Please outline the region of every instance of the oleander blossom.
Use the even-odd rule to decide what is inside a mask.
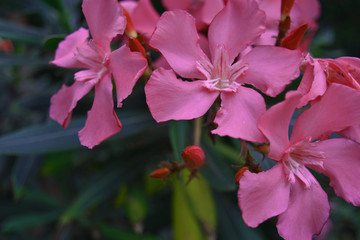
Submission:
[[[79,131],[79,137],[81,144],[90,148],[94,147],[105,139],[120,131],[122,126],[115,113],[112,91],[112,76],[116,86],[117,104],[120,108],[122,104],[122,100],[126,98],[132,91],[133,86],[146,69],[147,63],[146,59],[139,53],[133,52],[125,45],[112,52],[110,48],[110,43],[115,36],[123,33],[126,26],[126,18],[123,16],[122,9],[116,0],[84,0],[82,6],[83,12],[87,21],[92,37],[89,41],[89,31],[83,28],[81,28],[68,36],[59,45],[55,55],[55,59],[51,63],[58,66],[68,68],[80,68],[85,69],[78,72],[74,75],[75,81],[70,87],[64,85],[51,99],[50,113],[50,117],[60,123],[63,127],[67,127],[70,121],[72,112],[79,100],[84,96],[93,88],[95,88],[95,96],[92,108],[88,113],[87,119],[84,128]]]
[[[154,71],[145,88],[147,103],[152,114],[156,121],[161,122],[171,120],[193,119],[204,115],[219,96],[221,100],[221,106],[214,121],[219,126],[211,132],[215,134],[225,135],[257,142],[267,141],[256,126],[257,120],[266,109],[264,100],[258,92],[243,85],[250,84],[269,96],[275,96],[282,91],[287,84],[299,75],[299,66],[301,59],[300,52],[272,46],[259,46],[250,50],[246,55],[242,56],[241,52],[255,43],[260,36],[265,30],[265,15],[258,7],[257,3],[252,0],[229,0],[224,8],[218,13],[209,26],[208,37],[210,56],[204,53],[199,44],[199,36],[196,29],[194,18],[185,11],[179,10],[165,12],[161,17],[150,41],[150,45],[161,52],[173,70],[167,70],[160,68]],[[189,79],[189,81],[184,81],[176,77],[174,71],[183,78]]]
[[[351,88],[337,84],[332,84],[322,98],[302,113],[296,120],[290,139],[288,137],[288,127],[292,115],[302,96],[300,92],[288,92],[286,100],[272,107],[260,118],[258,126],[269,141],[270,145],[269,157],[278,162],[271,170],[256,174],[246,171],[239,182],[238,198],[244,221],[248,226],[255,227],[271,217],[278,216],[277,228],[280,235],[287,240],[310,240],[314,234],[319,234],[328,218],[330,208],[326,194],[308,168],[315,170],[328,176],[336,194],[356,206],[360,206],[360,183],[358,179],[360,172],[360,144],[350,140],[338,138],[323,140],[319,140],[323,134],[340,130],[360,122],[360,106],[356,103],[360,102],[360,93]]]
[[[303,64],[305,69],[304,76],[297,90],[304,94],[299,103],[298,107],[302,107],[310,102],[317,101],[326,91],[329,86],[334,83],[341,84],[352,88],[360,92],[360,59],[355,57],[342,57],[335,59],[330,59],[312,58],[308,53]],[[356,141],[360,143],[360,124],[358,124],[338,132],[340,135]]]

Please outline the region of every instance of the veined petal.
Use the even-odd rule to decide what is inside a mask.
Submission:
[[[92,89],[96,82],[92,81],[80,82],[76,81],[74,84],[69,87],[63,85],[61,89],[54,95],[52,96],[51,100],[50,113],[50,117],[55,120],[65,128],[69,124],[71,116],[72,111],[75,107],[78,101],[84,96]]]
[[[261,172],[257,174],[246,171],[240,180],[239,185],[238,198],[239,206],[241,209],[244,222],[251,227],[256,227],[265,220],[283,213],[288,208],[290,189],[290,184],[287,180],[283,169],[283,165],[279,163],[269,170],[264,172]]]
[[[180,9],[185,10],[189,9],[190,5],[193,0],[181,0],[183,1],[175,0],[162,0],[163,5],[164,5],[167,10],[171,10]]]
[[[126,19],[123,15],[122,9],[117,0],[83,0],[82,8],[92,36],[96,43],[100,45],[105,52],[110,52],[110,42],[115,36],[119,34],[123,34],[126,26]]]
[[[210,50],[213,58],[217,48],[219,45],[223,45],[229,50],[230,56],[230,60],[232,61],[248,46],[256,42],[256,41],[265,30],[265,14],[258,7],[256,1],[250,0],[244,0],[240,1],[232,0],[228,0],[227,4],[215,17],[210,25],[208,34]]]
[[[154,8],[150,0],[140,0],[137,5],[137,6],[133,11],[131,14],[131,17],[134,25],[137,31],[143,34],[148,38],[150,38],[150,37],[153,32],[160,17],[156,10]]]
[[[326,170],[322,172],[330,178],[330,184],[334,189],[336,194],[344,199],[349,202],[356,206],[360,206],[360,183],[359,179],[360,173],[360,144],[347,139],[328,139],[330,140],[320,141],[318,147],[319,151],[323,151],[326,155],[326,159],[324,161],[324,169]]]
[[[289,144],[288,131],[288,127],[292,116],[301,96],[301,94],[297,92],[289,92],[286,97],[285,101],[279,103],[275,105],[266,111],[260,118],[258,123],[258,127],[263,133],[270,143],[270,148],[269,157],[279,161],[287,148]]]
[[[79,137],[81,144],[91,149],[92,148],[121,130],[121,124],[118,119],[114,110],[114,106],[112,92],[112,84],[110,74],[107,74],[99,81],[95,87],[95,96],[93,104],[91,109],[88,113],[87,119],[84,128],[79,131]]]
[[[345,138],[351,139],[359,143],[360,143],[360,123],[359,125],[353,126],[351,126],[345,129],[340,132],[338,132],[339,135],[344,137]]]
[[[75,55],[77,48],[80,48],[87,44],[87,43],[89,36],[89,32],[87,29],[81,28],[67,36],[64,40],[60,42],[57,49],[55,53],[55,59],[49,63],[56,65],[60,67],[69,68],[84,68],[87,66],[80,62],[76,60]]]
[[[243,83],[250,84],[257,88],[267,95],[274,97],[278,94],[283,91],[286,85],[299,76],[300,72],[300,64],[302,60],[301,52],[296,50],[291,50],[280,47],[268,46],[257,46],[240,60],[246,64],[248,68],[240,80]]]
[[[110,56],[110,69],[114,77],[116,87],[117,101],[118,99],[117,106],[121,107],[123,100],[130,95],[134,86],[137,81],[143,74],[147,66],[147,61],[140,52],[131,52],[129,48],[125,45],[113,52]]]
[[[150,111],[157,122],[162,122],[170,120],[181,120],[197,118],[205,114],[220,93],[217,91],[211,91],[204,87],[202,81],[187,82],[177,78],[172,70],[167,70],[160,68],[153,72],[145,88],[146,98]]]
[[[212,133],[222,136],[226,135],[235,138],[241,138],[248,141],[261,142],[266,142],[266,139],[257,127],[257,122],[260,117],[266,110],[265,102],[263,98],[259,93],[252,89],[239,86],[236,92],[221,92],[221,108],[217,113],[214,121],[218,126]]]
[[[203,28],[208,26],[217,14],[225,5],[223,0],[206,0],[202,2],[200,1],[192,1],[196,3],[197,2],[201,2],[196,4],[200,5],[199,6],[195,6],[195,12],[190,9],[190,13],[196,18],[197,29],[203,29]]]
[[[290,142],[294,143],[306,138],[309,137],[313,140],[328,132],[332,131],[334,132],[342,130],[350,126],[358,125],[360,121],[360,105],[358,104],[360,101],[360,92],[346,86],[332,83],[320,100],[312,105],[310,108],[306,110],[296,119]]]
[[[308,60],[303,77],[298,88],[298,91],[302,93],[303,95],[298,106],[298,108],[305,106],[306,104],[315,99],[319,96],[322,96],[325,92],[327,88],[326,76],[323,69],[322,68],[318,61],[314,60],[310,57],[309,56]]]
[[[187,12],[180,10],[173,11],[170,11],[163,13],[150,40],[150,45],[159,50],[176,73],[185,78],[196,78],[201,79],[205,77],[197,70],[196,65],[197,60],[204,58],[207,58],[199,46],[199,37],[195,25],[195,19]]]
[[[351,80],[348,85],[360,91],[360,59],[355,57],[340,57],[335,60],[335,62],[339,63],[346,68],[347,72],[352,76]]]
[[[329,216],[330,207],[326,193],[317,182],[313,183],[309,188],[305,188],[300,181],[296,181],[291,187],[290,200],[289,205],[286,211],[279,215],[277,226],[280,236],[288,240],[299,240],[312,239],[313,235],[319,235]]]

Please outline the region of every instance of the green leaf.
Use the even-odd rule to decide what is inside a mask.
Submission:
[[[205,231],[209,237],[211,236],[215,237],[216,233],[216,213],[214,200],[211,191],[207,182],[205,178],[204,179],[199,173],[197,178],[192,179],[190,183],[184,188],[190,201],[191,206],[197,218],[200,222]],[[187,181],[187,179],[190,175],[189,171],[187,175],[184,180]]]
[[[3,67],[13,66],[22,65],[30,66],[43,65],[48,65],[49,61],[42,59],[37,59],[26,57],[12,56],[0,54],[0,66]]]
[[[90,208],[94,206],[111,195],[115,194],[121,184],[123,184],[127,181],[136,173],[143,169],[133,166],[141,166],[147,159],[142,156],[132,158],[131,161],[122,161],[119,166],[117,162],[115,166],[111,166],[96,176],[90,184],[83,189],[78,196],[63,214],[60,220],[61,224],[66,224],[70,222],[75,219],[81,219],[85,211]]]
[[[204,176],[208,181],[211,186],[215,189],[219,191],[232,191],[236,189],[236,185],[234,182],[235,175],[235,171],[233,170],[228,162],[224,161],[223,157],[216,152],[213,148],[213,144],[205,142],[205,144],[203,148],[206,156],[206,161],[208,164],[204,166],[204,167],[201,171]]]
[[[52,35],[46,38],[43,44],[44,48],[45,48],[51,51],[55,51],[57,49],[58,45],[61,41],[65,39],[65,35],[59,34],[57,35]]]
[[[40,167],[43,159],[37,156],[28,156],[26,157],[20,157],[20,158],[16,160],[15,166],[13,169],[12,175],[13,189],[14,190],[15,200],[19,200],[26,192],[27,191],[26,186],[27,183],[37,171]]]
[[[203,233],[200,225],[190,204],[190,202],[186,195],[185,188],[183,182],[177,179],[173,179],[173,196],[172,209],[173,217],[173,226],[174,240],[197,240],[206,239]]]
[[[215,196],[218,216],[218,222],[219,228],[218,228],[220,239],[242,239],[261,240],[265,239],[259,232],[258,230],[247,227],[243,221],[239,207],[234,204],[226,199],[224,195],[219,194]],[[235,197],[235,193],[233,196]]]
[[[55,210],[57,211],[53,211],[42,213],[35,213],[19,215],[14,216],[9,218],[10,219],[5,220],[2,226],[2,231],[8,232],[15,231],[23,231],[28,229],[34,227],[52,222],[55,222],[59,217],[61,213],[59,210]]]
[[[153,236],[139,235],[129,231],[117,228],[113,226],[107,225],[102,223],[98,225],[99,228],[102,236],[104,240],[160,240],[160,238]]]
[[[148,208],[146,200],[146,196],[144,191],[141,186],[137,185],[136,186],[132,186],[129,191],[128,196],[126,207],[126,211],[129,218],[132,223],[134,224],[142,222],[145,218],[147,213],[147,208]]]
[[[84,126],[85,118],[74,119],[70,122],[69,126],[65,129],[53,121],[46,124],[33,126],[11,133],[0,138],[0,154],[15,155],[34,154],[47,153],[55,151],[61,151],[76,148],[81,146],[77,134],[80,129]],[[119,139],[123,139],[131,135],[138,133],[147,128],[155,124],[149,114],[138,111],[134,112],[128,111],[117,115],[121,121],[123,125],[122,131],[105,141],[109,141]]]
[[[172,148],[173,148],[174,156],[177,161],[181,161],[182,160],[181,153],[183,150],[188,144],[189,137],[188,133],[189,127],[189,122],[187,121],[170,121],[170,130],[169,128],[170,133],[170,137]]]
[[[14,41],[23,42],[21,43],[41,44],[45,35],[40,29],[37,29],[29,26],[25,26],[19,25],[9,21],[2,19],[0,19],[0,37],[5,39],[9,39]]]

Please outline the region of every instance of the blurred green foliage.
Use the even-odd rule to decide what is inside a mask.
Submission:
[[[246,228],[237,205],[236,191],[237,187],[234,183],[235,170],[231,168],[231,164],[240,164],[238,157],[241,150],[239,141],[218,137],[216,146],[204,133],[203,140],[207,164],[201,171],[201,177],[186,185],[187,176],[177,176],[165,182],[148,178],[149,173],[162,161],[180,161],[182,149],[190,142],[192,125],[187,121],[158,124],[152,119],[147,108],[141,83],[136,86],[133,94],[124,101],[124,107],[117,112],[124,130],[90,151],[78,143],[77,132],[84,125],[85,115],[91,105],[92,95],[79,102],[67,130],[48,118],[49,100],[63,83],[72,84],[74,71],[57,68],[48,64],[53,57],[58,43],[68,34],[85,24],[80,8],[80,0],[0,0],[0,40],[6,42],[0,53],[0,239],[16,240],[49,239],[55,240],[77,239],[139,240],[178,239],[243,239],[248,240],[279,239],[275,226],[276,219],[269,220],[256,229]],[[312,52],[317,57],[339,57],[343,55],[360,57],[360,16],[358,12],[360,5],[359,0],[322,0],[323,12],[318,33],[313,41]],[[325,177],[318,176],[329,195],[332,208],[332,226],[328,240],[340,239],[345,240],[360,239],[360,211],[335,196]],[[160,1],[153,1],[158,7]]]

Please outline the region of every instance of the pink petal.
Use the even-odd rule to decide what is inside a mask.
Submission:
[[[69,87],[63,85],[61,89],[54,95],[52,96],[51,100],[50,113],[50,117],[55,120],[65,128],[69,124],[71,116],[72,111],[75,107],[78,101],[84,96],[92,89],[96,82],[92,81],[80,82],[75,81],[73,85]]]
[[[346,139],[331,139],[319,142],[318,147],[319,151],[323,151],[326,155],[326,159],[324,161],[324,166],[325,172],[322,172],[330,178],[330,184],[334,189],[336,194],[344,199],[349,202],[356,206],[360,206],[360,183],[359,179],[360,173],[360,144]]]
[[[219,45],[224,45],[229,50],[231,62],[233,61],[237,55],[241,52],[248,46],[256,42],[256,41],[265,30],[265,14],[261,11],[260,11],[256,2],[252,0],[245,0],[241,1],[229,0],[227,4],[214,19],[210,25],[208,34],[210,50],[213,57]]]
[[[83,0],[82,8],[91,33],[93,39],[102,47],[105,52],[110,52],[110,42],[115,36],[124,32],[126,25],[126,19],[123,15],[122,9],[117,0]]]
[[[120,1],[119,3],[129,14],[131,16],[135,8],[136,8],[138,4],[139,3],[131,0],[127,0],[125,1]]]
[[[162,3],[167,10],[173,10],[177,9],[188,10],[193,0],[181,0],[183,1],[175,0],[162,0]]]
[[[290,240],[297,240],[312,239],[314,234],[319,235],[329,216],[330,207],[326,194],[317,182],[313,183],[309,188],[305,188],[300,181],[296,181],[291,187],[290,200],[288,208],[285,212],[279,215],[277,226],[279,235],[285,239]]]
[[[359,143],[360,143],[360,125],[355,125],[357,126],[351,126],[345,129],[340,132],[338,132],[339,135],[344,137],[347,138],[351,139]]]
[[[299,68],[302,60],[300,51],[285,49],[285,48],[269,46],[257,46],[240,60],[240,61],[245,63],[248,67],[240,82],[251,84],[266,94],[273,97],[283,91],[286,85],[299,76],[300,72]]]
[[[260,118],[258,123],[258,127],[263,133],[270,143],[270,148],[269,157],[279,161],[289,144],[288,132],[288,128],[291,118],[301,96],[301,94],[297,92],[289,92],[286,97],[286,100],[275,105],[266,111]]]
[[[177,79],[173,71],[160,68],[153,72],[145,88],[147,103],[154,119],[158,122],[162,122],[170,120],[181,120],[197,118],[205,114],[214,102],[219,94],[217,91],[211,91],[204,87],[202,81],[196,81],[190,82]]]
[[[62,41],[59,44],[55,54],[55,59],[49,63],[56,65],[60,67],[69,68],[82,68],[86,67],[84,64],[76,60],[74,56],[77,50],[77,48],[84,46],[82,45],[87,45],[87,43],[89,36],[89,32],[87,29],[81,28],[69,35]]]
[[[160,16],[154,8],[150,0],[140,0],[137,6],[133,11],[131,15],[132,20],[135,27],[137,31],[143,34],[149,39],[154,30],[156,25],[159,20]]]
[[[351,57],[341,57],[335,60],[335,61],[343,66],[347,69],[348,75],[349,73],[352,77],[349,86],[354,88],[360,91],[360,60],[359,58]]]
[[[219,127],[211,132],[222,136],[226,135],[235,138],[240,138],[248,141],[261,142],[266,142],[266,139],[257,127],[257,122],[260,117],[266,110],[265,102],[263,98],[259,93],[252,89],[244,87],[239,87],[236,92],[221,92],[221,108],[217,113],[214,121]]]
[[[99,81],[95,87],[95,96],[92,108],[88,113],[88,116],[84,128],[79,131],[79,137],[81,144],[91,149],[92,148],[121,130],[121,124],[119,121],[113,108],[114,106],[112,94],[112,84],[110,74],[106,74],[104,78]]]
[[[314,60],[310,57],[306,66],[304,74],[300,84],[298,88],[298,91],[302,93],[303,95],[298,106],[298,108],[300,108],[304,106],[310,102],[310,101],[315,100],[318,96],[322,96],[325,92],[327,88],[326,76],[323,69],[319,63],[318,61]]]
[[[294,126],[290,142],[294,143],[311,136],[313,140],[330,131],[339,131],[351,126],[358,125],[360,121],[360,105],[358,104],[360,101],[360,92],[343,85],[333,83],[318,102],[314,103],[311,107],[303,112],[297,119]]]
[[[163,54],[167,61],[174,70],[178,74],[185,78],[205,78],[197,69],[197,65],[196,61],[205,57],[205,55],[200,48],[198,43],[199,39],[195,25],[195,20],[191,15],[184,11],[180,10],[176,10],[163,13],[159,21],[150,41],[150,45],[158,50]]]
[[[293,20],[294,18],[298,25],[305,23],[310,23],[315,21],[320,16],[321,8],[320,4],[318,0],[296,0],[294,4],[294,8],[290,14],[291,19]],[[296,11],[296,15],[298,16],[293,16]]]
[[[117,106],[121,108],[122,102],[126,97],[130,95],[134,86],[137,81],[143,74],[147,66],[147,61],[140,52],[131,52],[129,48],[125,45],[113,52],[110,56],[110,68],[115,81],[117,98]]]
[[[246,224],[251,227],[256,227],[265,220],[283,213],[288,208],[290,189],[290,184],[287,180],[284,172],[282,164],[277,164],[270,170],[256,174],[249,171],[245,172],[239,183],[238,200],[242,213],[242,216]]]
[[[208,26],[214,18],[225,5],[223,0],[204,0],[202,4],[201,3],[194,7],[194,12],[193,10],[192,12],[190,7],[190,12],[196,19],[197,29],[202,29]],[[197,1],[192,1],[195,2]]]

